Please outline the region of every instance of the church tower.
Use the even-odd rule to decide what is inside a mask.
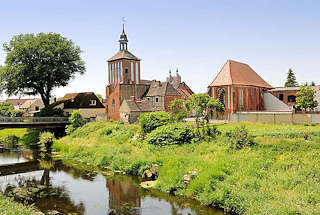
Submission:
[[[106,108],[107,120],[111,119],[117,121],[119,120],[120,116],[119,108],[122,103],[125,99],[140,99],[149,88],[149,85],[141,82],[140,73],[140,59],[128,51],[128,40],[123,24],[122,31],[119,41],[119,51],[112,57],[108,61],[108,80],[106,90]]]
[[[108,61],[108,81],[110,88],[116,88],[120,84],[138,84],[141,82],[140,75],[140,59],[128,51],[128,40],[125,31],[123,23],[122,32],[119,41],[119,51],[112,57]]]

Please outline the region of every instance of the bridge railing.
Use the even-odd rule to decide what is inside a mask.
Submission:
[[[7,123],[14,122],[12,123],[27,122],[61,122],[68,122],[68,117],[0,117],[0,123]]]

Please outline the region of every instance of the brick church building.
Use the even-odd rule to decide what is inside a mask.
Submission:
[[[112,57],[108,61],[108,84],[106,88],[106,108],[107,120],[123,121],[127,123],[133,123],[137,121],[138,116],[142,113],[154,111],[168,111],[170,103],[173,99],[187,99],[194,92],[185,84],[187,83],[181,81],[181,77],[177,72],[175,77],[172,77],[170,72],[166,82],[162,82],[154,80],[141,80],[140,59],[128,51],[128,40],[123,26],[122,32],[120,36],[119,45],[119,51]]]
[[[208,94],[214,98],[219,100],[225,105],[226,111],[226,115],[234,113],[238,111],[265,111],[264,98],[264,94],[269,90],[274,88],[266,82],[247,64],[230,60],[228,60],[224,65],[220,71],[212,82],[208,87]]]

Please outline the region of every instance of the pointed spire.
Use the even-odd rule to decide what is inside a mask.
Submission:
[[[127,50],[127,45],[128,41],[127,36],[125,32],[124,23],[122,26],[122,33],[121,33],[119,42],[120,44],[120,51],[124,51]]]

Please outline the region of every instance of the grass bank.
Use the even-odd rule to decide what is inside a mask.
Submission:
[[[202,204],[220,207],[238,214],[320,214],[320,143],[319,139],[320,133],[320,126],[297,126],[281,125],[245,124],[249,130],[255,137],[256,146],[240,150],[230,150],[228,139],[223,135],[234,128],[237,124],[229,124],[219,125],[218,129],[223,133],[215,141],[198,143],[186,145],[161,147],[150,145],[145,143],[137,137],[138,127],[134,125],[122,125],[115,123],[96,122],[87,124],[70,135],[55,142],[53,148],[60,156],[85,163],[120,171],[127,174],[142,175],[146,167],[156,163],[160,165],[158,182],[155,188],[160,190],[190,197],[199,200]],[[185,184],[183,177],[187,172],[195,169],[199,172],[198,176],[192,178],[189,184]]]
[[[25,128],[15,128],[13,129],[4,129],[0,130],[0,138],[4,138],[4,137],[13,135],[18,137],[19,139],[19,143],[20,145],[29,146],[29,145],[37,143],[38,141],[40,131],[38,130],[29,129]]]
[[[0,214],[3,215],[33,215],[40,214],[40,213],[36,211],[31,207],[25,206],[19,203],[12,201],[12,200],[5,197],[0,194]]]

